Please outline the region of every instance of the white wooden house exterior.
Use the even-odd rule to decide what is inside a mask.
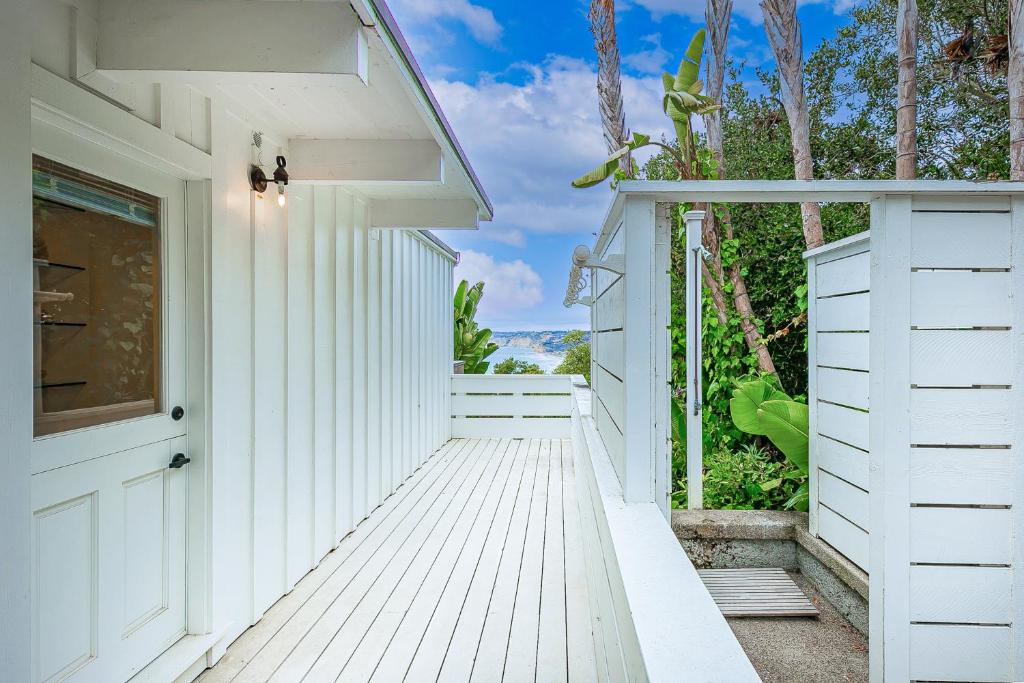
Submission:
[[[3,309],[11,322],[2,332],[3,554],[2,664],[4,680],[125,680],[162,654],[175,677],[212,649],[221,651],[294,585],[450,436],[446,385],[450,374],[452,250],[420,228],[475,228],[491,207],[385,7],[371,3],[42,1],[4,3],[0,157],[11,174],[2,197]],[[165,302],[162,358],[165,400],[161,414],[135,421],[33,438],[33,343],[32,154],[160,198]],[[261,197],[248,184],[249,166],[261,156],[269,176],[275,155],[285,155],[291,179],[282,208],[274,185]],[[180,451],[192,459],[187,468],[167,469],[171,456]],[[262,132],[262,154],[254,147],[253,132]],[[168,417],[174,405],[183,407],[184,419]]]
[[[379,0],[308,2],[221,0],[7,0],[0,23],[0,162],[0,314],[0,670],[5,681],[189,681],[208,668],[207,681],[334,677],[420,680],[419,671],[445,672],[446,680],[467,680],[477,666],[496,677],[529,671],[540,680],[680,680],[756,680],[756,675],[664,521],[653,485],[642,485],[640,473],[666,467],[645,449],[614,450],[614,466],[590,414],[589,392],[565,376],[499,386],[451,376],[452,251],[424,229],[473,229],[491,217],[491,206],[385,5]],[[291,178],[280,205],[273,177],[264,193],[249,186],[253,163],[272,176],[281,155]],[[477,650],[420,646],[476,642]],[[516,474],[533,485],[499,488]]]

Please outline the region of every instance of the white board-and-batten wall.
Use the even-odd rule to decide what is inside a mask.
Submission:
[[[1024,252],[1024,210],[1018,197],[936,197],[887,196],[873,201],[871,238],[865,234],[809,253],[811,398],[812,522],[818,535],[870,572],[871,680],[1016,681],[1024,675],[1024,653],[1017,633],[1024,609],[1018,588],[1024,581],[1022,545],[1015,534],[1021,520],[1024,469],[1016,456],[1022,441],[1021,385],[1024,380]]]
[[[31,114],[82,137],[83,144],[98,145],[188,182],[189,290],[205,321],[188,321],[206,362],[190,369],[189,382],[206,416],[192,422],[201,411],[188,412],[193,464],[190,493],[205,509],[193,508],[189,523],[200,529],[196,544],[209,556],[190,555],[190,566],[207,566],[206,595],[190,592],[189,632],[219,636],[215,654],[253,623],[450,436],[451,284],[454,255],[430,236],[414,230],[370,229],[370,202],[340,187],[290,184],[285,208],[279,207],[272,192],[260,198],[248,188],[247,169],[254,159],[253,132],[263,131],[263,161],[288,152],[286,138],[227,99],[183,85],[122,86],[111,82],[102,99],[76,83],[66,39],[70,31],[71,10],[59,3],[46,3],[32,43],[31,64],[18,82],[33,95]],[[28,98],[23,117],[2,117],[4,138],[32,140]],[[19,422],[22,433],[15,448],[28,463],[32,413]],[[11,156],[10,172],[30,179],[30,156]],[[93,570],[69,559],[64,573]],[[23,243],[30,233],[23,221],[16,228]]]
[[[253,613],[256,618],[293,585],[450,437],[448,411],[451,346],[450,298],[453,258],[419,232],[368,229],[366,204],[342,190],[323,186],[292,186],[285,226],[278,207],[270,198],[254,200],[253,287],[253,481]]]

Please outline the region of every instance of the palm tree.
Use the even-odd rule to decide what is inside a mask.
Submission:
[[[722,102],[722,96],[727,42],[733,4],[731,0],[707,0],[705,15],[710,45],[706,71],[707,76],[706,95],[716,102]],[[757,354],[759,367],[764,372],[775,374],[776,370],[768,348],[762,341],[740,263],[736,261],[730,265],[728,275],[733,288],[733,299],[735,307],[740,316],[740,324],[748,347]],[[719,246],[723,227],[727,240],[734,238],[728,206],[723,206],[721,212],[721,228],[715,211],[706,211],[703,238],[706,245],[714,245],[710,250],[714,257],[716,274],[724,289],[724,276]],[[705,124],[707,145],[718,162],[718,175],[720,179],[725,178],[725,163],[720,111],[716,109],[703,116]]]
[[[802,42],[800,25],[796,17],[796,0],[762,0],[761,5],[764,15],[766,31],[779,71],[783,103],[790,126],[795,178],[799,180],[809,180],[813,178],[813,165],[809,137],[809,112],[803,83]],[[806,246],[811,249],[820,246],[824,243],[819,206],[813,202],[802,202],[801,209],[803,230]]]
[[[626,126],[621,84],[620,58],[616,37],[614,0],[592,0],[588,16],[598,58],[597,89],[601,116],[604,134],[609,154],[614,153],[625,145],[629,136]],[[619,158],[619,167],[627,177],[631,176],[631,159],[628,153]]]
[[[916,0],[898,0],[897,28],[899,59],[898,84],[898,106],[896,120],[897,139],[896,174],[897,179],[910,180],[916,177],[917,144],[916,135],[916,69],[918,10]]]
[[[1008,26],[1009,48],[1009,60],[1007,74],[1007,82],[1010,106],[1009,119],[1010,145],[1010,160],[1011,180],[1019,181],[1024,179],[1024,0],[1009,0]]]

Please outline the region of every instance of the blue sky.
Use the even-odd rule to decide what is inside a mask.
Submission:
[[[475,232],[447,231],[439,235],[463,254],[455,277],[487,282],[478,320],[498,331],[588,328],[587,308],[562,306],[570,253],[576,244],[591,244],[610,197],[607,187],[573,191],[570,180],[599,162],[605,153],[597,107],[595,84],[596,61],[586,15],[589,3],[582,0],[552,0],[535,4],[504,0],[391,0],[390,6],[496,208],[496,218]],[[631,0],[617,2],[619,48],[622,55],[627,127],[656,136],[670,131],[661,109],[660,72],[674,69],[693,32],[703,24],[704,0]],[[729,40],[729,56],[745,65],[744,76],[754,84],[753,68],[773,65],[756,0],[734,0],[734,17]],[[855,0],[825,0],[800,4],[805,53],[847,21],[848,10]]]

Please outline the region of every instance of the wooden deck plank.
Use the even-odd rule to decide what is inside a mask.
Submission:
[[[447,577],[442,576],[444,565],[440,565],[434,580],[446,579],[438,591],[435,587],[426,587],[418,595],[402,623],[387,645],[387,649],[379,659],[376,670],[367,679],[384,683],[402,680],[436,680],[455,627],[475,576],[489,547],[504,542],[508,519],[519,487],[525,475],[527,447],[522,440],[509,442],[514,458],[509,475],[500,494],[494,497],[496,504],[490,519],[483,519],[472,530]]]
[[[389,582],[397,579],[427,541],[433,538],[432,532],[443,522],[450,509],[458,509],[486,473],[488,462],[480,456],[487,448],[489,442],[482,440],[477,443],[469,457],[471,462],[464,478],[456,478],[431,501],[428,509],[417,519],[409,519],[402,533],[395,534],[382,546],[336,597],[327,611],[319,618],[280,664],[273,674],[275,681],[300,681],[309,674],[310,680],[321,680],[323,675],[314,676],[311,669],[319,664],[326,669],[335,669],[331,678],[339,672],[341,663],[334,660],[333,652],[327,654],[326,661],[321,664],[324,655],[333,642],[343,639],[342,630],[348,637],[355,629],[346,628],[354,614],[359,625],[363,625],[365,610],[361,609],[364,599],[380,581]]]
[[[566,631],[568,682],[573,683],[591,683],[598,679],[594,641],[590,618],[590,609],[580,516],[577,501],[575,466],[570,441],[566,440],[562,442],[563,514],[566,605]]]
[[[537,638],[536,656],[537,660],[536,681],[568,681],[565,567],[565,551],[563,517],[562,440],[552,440],[550,450],[550,459],[543,545],[543,557],[540,587],[540,611]]]
[[[315,680],[335,672],[335,665],[322,666],[329,658],[340,663],[344,653],[348,656],[336,680],[361,683],[369,680],[398,627],[407,620],[414,601],[422,594],[426,602],[435,604],[454,565],[466,545],[473,530],[479,524],[489,528],[500,495],[511,472],[515,451],[509,447],[511,443],[508,439],[492,443],[480,456],[487,460],[488,474],[473,489],[461,510],[451,512],[442,519],[388,595],[383,595],[391,583],[382,581],[374,587],[375,596],[359,606],[373,619],[351,619],[310,673],[310,679]]]
[[[499,674],[503,667],[514,599],[530,507],[536,477],[540,441],[530,439],[527,443],[527,475],[518,492],[508,525],[504,544],[492,555],[481,559],[488,565],[488,571],[479,572],[472,585],[445,656],[438,680],[449,681],[471,681],[477,662],[488,656],[492,666],[496,661]]]
[[[383,535],[388,521],[393,521],[404,513],[405,508],[415,503],[419,494],[426,490],[456,462],[458,455],[465,446],[465,442],[449,441],[413,475],[416,477],[398,489],[372,516],[343,538],[337,548],[326,556],[321,563],[297,584],[293,591],[276,602],[256,625],[242,633],[232,644],[216,668],[207,670],[198,680],[202,683],[226,683],[234,679],[250,660],[257,655],[296,613],[364,542],[373,543],[376,537]]]
[[[520,681],[599,681],[587,577],[571,441],[546,439],[453,440],[437,453],[361,524],[257,624],[234,642],[220,663],[200,678],[205,683],[236,681]]]
[[[239,679],[245,681],[259,681],[268,680],[282,662],[303,639],[311,628],[330,608],[341,593],[377,555],[379,549],[394,537],[404,537],[422,514],[431,507],[439,494],[454,481],[461,481],[472,464],[469,455],[479,442],[471,441],[463,445],[456,454],[452,466],[415,500],[412,505],[404,509],[404,514],[389,521],[371,543],[362,543],[328,580],[296,613],[238,675]]]
[[[537,650],[541,596],[541,584],[544,556],[544,535],[547,511],[549,479],[551,467],[551,442],[544,440],[541,445],[538,458],[538,471],[535,483],[517,583],[514,589],[514,604],[505,657],[503,676],[496,679],[490,679],[489,668],[482,668],[480,679],[475,668],[473,680],[502,680],[506,678],[515,681],[536,679]],[[485,662],[478,660],[477,667]]]

